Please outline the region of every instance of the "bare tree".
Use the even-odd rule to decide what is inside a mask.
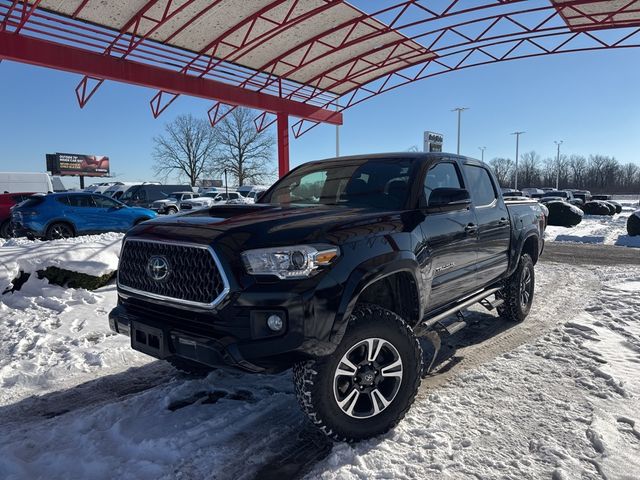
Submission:
[[[507,187],[510,185],[512,176],[514,171],[514,163],[511,159],[505,158],[494,158],[488,162],[493,170],[499,183],[503,187]]]
[[[571,155],[569,159],[569,163],[571,171],[572,180],[574,188],[582,188],[585,186],[587,179],[587,161],[585,157],[580,155]]]
[[[166,178],[170,175],[176,173],[182,178],[187,177],[192,187],[209,166],[215,155],[216,142],[213,129],[207,121],[195,117],[190,114],[179,116],[172,122],[165,125],[165,134],[153,138],[155,145],[153,153],[155,174]]]
[[[217,153],[215,161],[211,169],[219,175],[225,171],[237,180],[238,185],[268,183],[275,175],[275,170],[272,164],[274,145],[274,137],[266,130],[259,132],[255,128],[252,111],[246,108],[238,107],[226,116],[217,126],[215,130],[215,137],[217,144]]]
[[[530,187],[539,183],[540,179],[540,157],[534,150],[521,155],[518,167],[518,173],[519,185]]]

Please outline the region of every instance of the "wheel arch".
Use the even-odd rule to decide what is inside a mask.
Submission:
[[[346,329],[348,319],[356,305],[360,302],[375,304],[392,311],[402,317],[409,325],[413,326],[422,318],[423,307],[420,295],[420,288],[417,274],[419,266],[415,256],[410,252],[395,252],[370,259],[355,268],[344,285],[344,290],[332,331],[332,338],[336,344],[340,341]]]
[[[78,235],[78,230],[73,222],[67,218],[58,218],[51,220],[46,224],[43,233],[45,236],[51,226],[57,223],[62,223],[66,224],[72,228],[74,235]]]

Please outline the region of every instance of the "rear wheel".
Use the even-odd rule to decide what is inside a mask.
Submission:
[[[7,220],[1,224],[0,225],[0,238],[10,238],[12,235],[11,223],[10,220]]]
[[[314,424],[329,437],[339,441],[358,441],[385,433],[402,419],[413,402],[420,383],[423,364],[422,349],[412,330],[397,314],[375,305],[362,304],[356,307],[350,319],[347,331],[336,351],[330,356],[296,364],[293,371],[297,398],[303,410]]]
[[[74,237],[74,232],[73,228],[69,224],[62,222],[58,222],[49,226],[46,232],[46,239],[50,240]]]
[[[530,311],[533,300],[535,287],[535,274],[533,262],[531,258],[528,254],[523,254],[515,271],[505,282],[503,289],[496,294],[496,297],[504,300],[503,304],[497,308],[499,315],[506,320],[512,322],[520,322],[524,320]]]

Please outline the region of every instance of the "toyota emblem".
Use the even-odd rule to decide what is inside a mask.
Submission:
[[[149,260],[147,266],[147,272],[152,279],[156,281],[161,281],[165,279],[169,276],[170,270],[169,263],[165,257],[161,256],[152,256]]]

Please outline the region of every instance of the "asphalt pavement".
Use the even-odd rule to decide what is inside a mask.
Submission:
[[[640,265],[640,249],[636,248],[607,245],[599,245],[553,242],[547,242],[543,253],[539,260],[543,262],[550,262],[565,263],[573,265]]]

